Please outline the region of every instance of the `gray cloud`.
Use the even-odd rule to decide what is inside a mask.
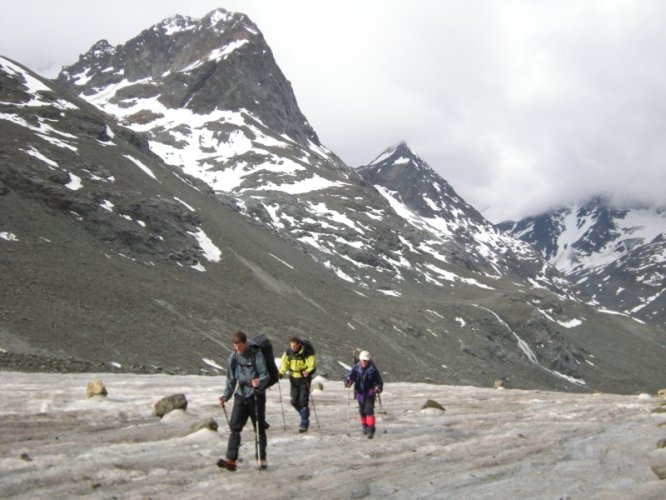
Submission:
[[[367,163],[388,146],[404,140],[466,199],[493,221],[521,217],[600,193],[618,200],[666,204],[666,53],[666,32],[661,25],[666,16],[666,3],[656,0],[621,2],[604,0],[531,2],[526,0],[486,1],[352,1],[262,0],[181,2],[177,1],[107,2],[27,0],[0,3],[0,53],[52,77],[55,68],[72,63],[96,41],[104,37],[114,44],[120,44],[156,22],[175,13],[199,17],[218,6],[247,13],[261,28],[282,70],[293,85],[300,106],[324,143],[351,166]]]

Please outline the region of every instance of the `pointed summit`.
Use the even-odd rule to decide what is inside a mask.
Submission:
[[[540,257],[529,246],[502,234],[474,208],[459,196],[454,189],[406,144],[402,143],[387,149],[370,164],[357,169],[360,175],[390,201],[393,208],[415,226],[424,228],[432,234],[435,239],[440,238],[458,249],[449,252],[469,269],[478,269],[497,276],[511,273],[522,274],[526,268],[538,269]],[[545,278],[547,282],[551,277],[545,276],[537,279]]]
[[[384,165],[388,163],[393,164],[406,164],[412,162],[421,162],[420,158],[413,151],[404,140],[397,145],[390,147],[385,150],[368,165]]]
[[[59,83],[70,87],[94,105],[120,118],[127,127],[137,123],[148,129],[151,122],[164,136],[164,124],[156,122],[171,110],[185,110],[198,115],[210,115],[213,122],[220,119],[214,113],[222,111],[248,112],[264,126],[280,135],[284,135],[302,146],[320,145],[318,137],[298,107],[291,85],[275,62],[272,52],[259,29],[246,15],[216,9],[200,19],[178,16],[168,18],[145,30],[124,44],[114,48],[104,41],[98,42],[72,66],[64,67],[57,79]],[[218,126],[208,134],[222,137],[230,133],[229,127]],[[181,130],[168,133],[170,142],[176,142]]]
[[[358,171],[367,181],[398,193],[401,199],[410,209],[423,216],[428,217],[440,216],[450,220],[452,211],[459,213],[465,213],[477,223],[486,223],[481,214],[459,197],[453,188],[408,146],[404,141],[387,149],[368,165],[359,167]]]

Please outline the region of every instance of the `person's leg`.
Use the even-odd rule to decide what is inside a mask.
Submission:
[[[375,397],[374,396],[367,398],[364,402],[364,411],[366,420],[367,430],[367,435],[371,440],[374,436],[376,427],[376,421],[374,413],[374,409]]]
[[[299,412],[301,419],[300,424],[299,431],[307,431],[309,427],[309,417],[310,413],[309,406],[309,384],[304,380],[299,383],[299,391],[298,398]]]
[[[299,407],[300,389],[299,380],[294,378],[290,378],[290,403],[295,410],[299,412],[300,405]]]
[[[366,413],[365,412],[365,401],[361,402],[360,400],[359,402],[359,406],[360,422],[362,426],[364,436],[366,434],[367,434],[368,429]]]
[[[226,458],[218,460],[217,465],[222,468],[232,471],[236,471],[236,462],[238,458],[238,452],[241,442],[241,438],[240,434],[248,418],[249,414],[247,410],[247,406],[241,397],[235,396],[232,414],[229,424],[230,428],[230,432],[227,449]]]
[[[227,450],[227,458],[234,461],[238,459],[238,452],[241,442],[241,432],[247,421],[250,414],[247,402],[242,398],[237,395],[234,399],[234,404],[230,421],[230,433]]]

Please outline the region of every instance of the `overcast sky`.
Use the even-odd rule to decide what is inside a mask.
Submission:
[[[61,66],[72,64],[102,37],[114,45],[121,44],[162,19],[177,14],[200,17],[217,7],[248,14],[263,32],[283,72],[291,82],[300,106],[322,142],[351,166],[367,164],[388,147],[404,140],[469,202],[493,222],[532,215],[556,205],[575,202],[595,194],[666,205],[666,2],[659,0],[501,0],[493,1],[471,0],[235,0],[116,0],[104,3],[86,0],[0,0],[0,54],[12,58],[45,76],[54,77]]]

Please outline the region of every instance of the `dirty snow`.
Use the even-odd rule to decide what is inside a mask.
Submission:
[[[245,428],[238,472],[221,471],[214,463],[225,454],[228,432],[225,416],[217,401],[224,384],[224,377],[112,374],[24,374],[4,372],[0,374],[0,489],[3,498],[224,498],[393,498],[538,498],[551,499],[666,498],[666,481],[659,481],[649,467],[649,454],[666,432],[666,415],[652,412],[660,403],[655,397],[602,394],[578,394],[400,383],[387,383],[378,409],[378,433],[373,441],[360,435],[355,403],[339,381],[323,381],[324,390],[315,392],[310,433],[297,434],[298,415],[288,404],[289,386],[287,380],[269,390],[267,412],[269,424],[268,471],[254,470],[254,438],[251,426]],[[155,401],[175,393],[185,393],[189,403],[187,411],[171,412],[161,420],[152,414]],[[86,398],[86,383],[101,378],[109,391],[108,398]],[[219,423],[219,431],[191,430],[191,425],[212,417]],[[446,412],[420,409],[429,398],[445,406]]]

